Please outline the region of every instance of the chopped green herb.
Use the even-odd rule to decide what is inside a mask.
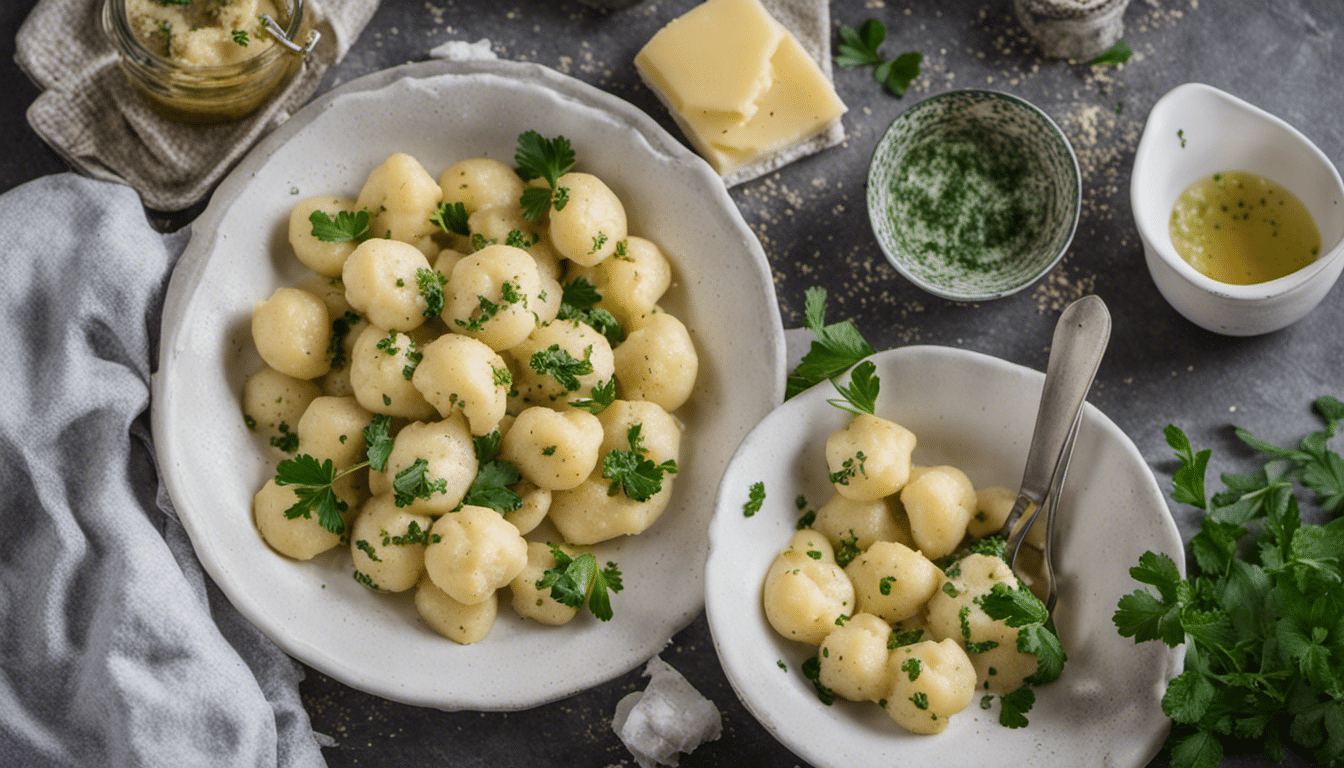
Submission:
[[[323,242],[347,242],[361,240],[367,236],[370,218],[368,212],[363,210],[353,213],[346,211],[338,211],[334,219],[324,211],[314,210],[309,217],[312,228],[311,232],[312,236]]]
[[[1117,40],[1109,49],[1090,61],[1091,66],[1118,66],[1127,62],[1131,56],[1133,52],[1129,45],[1123,40]]]
[[[515,157],[518,175],[525,181],[540,179],[547,181],[548,187],[528,186],[520,200],[524,217],[530,221],[540,221],[554,204],[557,210],[563,209],[567,193],[562,194],[556,184],[560,177],[571,170],[575,161],[575,155],[568,140],[563,135],[548,140],[535,131],[527,131],[519,136]]]
[[[427,306],[423,313],[425,317],[431,318],[439,316],[443,312],[445,299],[443,287],[447,284],[448,278],[436,270],[419,268],[416,273],[417,286],[425,299]]]
[[[676,461],[669,459],[658,465],[646,457],[647,450],[642,446],[641,423],[631,425],[627,433],[627,440],[630,447],[629,451],[617,449],[610,451],[602,460],[602,476],[611,481],[607,494],[612,495],[622,491],[630,499],[641,502],[646,501],[662,490],[664,475],[674,475],[678,472]]]
[[[529,359],[529,368],[540,375],[548,375],[555,379],[565,390],[571,392],[579,390],[581,385],[578,377],[593,374],[593,366],[591,362],[592,346],[586,347],[582,361],[575,358],[566,350],[556,344],[552,344],[546,349],[535,352]]]
[[[469,216],[463,203],[457,202],[451,205],[441,202],[437,207],[435,213],[430,217],[430,221],[446,233],[464,236],[471,235],[468,223]]]
[[[743,506],[743,513],[745,517],[751,517],[761,510],[764,501],[766,497],[765,487],[763,482],[758,481],[752,484],[749,489],[749,497],[747,502]]]

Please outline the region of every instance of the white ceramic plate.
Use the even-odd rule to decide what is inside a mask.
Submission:
[[[1061,594],[1054,614],[1069,659],[1061,679],[1039,690],[1028,728],[1010,730],[997,724],[998,706],[981,711],[977,700],[936,737],[905,733],[876,704],[838,701],[825,707],[798,669],[815,648],[780,638],[768,624],[761,606],[762,583],[771,561],[790,539],[800,515],[794,500],[802,493],[814,509],[830,498],[823,448],[826,438],[850,417],[825,401],[837,393],[825,382],[773,411],[744,441],[725,472],[710,530],[711,549],[707,571],[707,614],[717,650],[733,687],[751,712],[775,737],[812,765],[885,768],[895,765],[975,765],[984,767],[1037,765],[1144,766],[1159,749],[1169,723],[1159,708],[1164,683],[1179,671],[1180,654],[1154,642],[1139,645],[1119,636],[1110,618],[1120,596],[1139,587],[1127,574],[1144,550],[1166,551],[1184,569],[1181,542],[1162,495],[1141,454],[1117,426],[1089,404],[1085,409],[1060,512],[1057,547]],[[1020,481],[1044,378],[1043,374],[982,354],[944,347],[916,346],[880,353],[873,358],[882,383],[877,412],[913,430],[918,440],[913,462],[922,465],[950,464],[964,470],[977,487],[1016,487]],[[768,496],[762,510],[748,519],[742,511],[751,484],[763,481]]]
[[[432,62],[397,68],[352,82],[306,108],[261,144],[227,178],[192,231],[192,240],[171,281],[164,314],[159,370],[154,380],[153,424],[163,478],[203,565],[239,610],[292,656],[353,687],[398,701],[447,709],[511,710],[556,700],[629,671],[655,653],[702,610],[708,523],[718,480],[734,446],[782,399],[784,352],[777,304],[764,254],[711,169],[630,104],[541,66],[504,62]],[[571,138],[581,168],[605,179],[627,205],[631,231],[658,242],[673,262],[676,283],[662,303],[689,327],[700,354],[700,376],[693,402],[677,412],[687,424],[674,501],[650,531],[599,547],[599,559],[619,562],[626,588],[613,599],[616,617],[604,625],[586,614],[562,628],[548,628],[516,618],[506,606],[487,640],[461,647],[420,624],[408,595],[376,595],[353,581],[348,551],[331,551],[310,562],[294,562],[269,551],[252,525],[251,496],[273,472],[277,456],[243,426],[239,403],[244,379],[259,365],[250,338],[250,307],[281,285],[294,285],[312,275],[287,253],[288,210],[306,196],[327,193],[356,194],[369,172],[395,150],[412,154],[435,176],[455,160],[486,154],[511,164],[518,134],[528,129]]]

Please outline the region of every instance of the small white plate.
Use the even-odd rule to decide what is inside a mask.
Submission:
[[[294,657],[353,687],[395,700],[445,709],[516,710],[562,698],[628,671],[650,657],[702,610],[706,532],[718,479],[735,446],[783,397],[784,351],[778,307],[764,254],[713,171],[631,104],[538,65],[496,62],[423,62],[355,80],[304,109],[259,145],[225,180],[192,230],[192,240],[172,278],[165,305],[159,367],[153,387],[153,427],[162,476],[201,562],[242,614]],[[394,151],[411,153],[435,176],[455,160],[486,154],[512,164],[518,134],[530,129],[571,139],[581,168],[604,179],[626,204],[632,231],[658,242],[673,262],[675,283],[662,304],[687,324],[700,355],[700,376],[693,402],[677,412],[686,425],[673,503],[650,531],[598,547],[600,561],[615,560],[623,570],[625,590],[613,597],[615,619],[605,624],[586,614],[562,628],[549,628],[519,619],[506,606],[487,640],[464,647],[435,634],[419,621],[408,595],[376,595],[353,581],[348,551],[331,551],[309,562],[290,561],[267,548],[252,525],[251,496],[273,472],[277,456],[244,427],[239,403],[244,380],[259,365],[250,338],[250,308],[282,285],[293,285],[312,275],[287,253],[288,212],[301,199],[326,192],[355,196],[368,173]]]
[[[1127,435],[1091,405],[1085,407],[1058,521],[1057,555],[1061,597],[1054,613],[1068,658],[1062,678],[1038,690],[1028,727],[1014,730],[998,725],[998,704],[986,712],[975,701],[938,736],[920,736],[903,731],[876,704],[842,701],[825,707],[799,668],[817,649],[778,637],[765,618],[760,594],[766,570],[797,528],[799,494],[815,509],[831,497],[824,456],[824,440],[851,416],[825,402],[838,394],[825,382],[789,401],[762,421],[745,440],[725,471],[710,531],[711,550],[707,570],[707,613],[716,648],[731,683],[752,714],[779,740],[812,765],[885,768],[895,765],[978,765],[983,767],[1037,765],[1144,766],[1159,749],[1169,724],[1159,704],[1166,682],[1180,670],[1180,653],[1156,642],[1137,645],[1117,633],[1111,617],[1121,596],[1139,587],[1127,574],[1145,549],[1168,553],[1184,570],[1180,537],[1151,471]],[[987,355],[951,348],[915,345],[874,355],[881,384],[877,413],[912,430],[918,439],[913,461],[920,465],[950,464],[965,471],[977,488],[1018,486],[1045,375]],[[762,510],[748,518],[742,512],[751,484],[763,481],[767,496]]]

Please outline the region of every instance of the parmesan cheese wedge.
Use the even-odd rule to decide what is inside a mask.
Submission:
[[[721,176],[740,181],[748,166],[779,167],[772,159],[836,126],[846,107],[836,94],[828,76],[789,30],[776,21],[758,0],[709,0],[661,29],[636,56],[635,65],[644,80],[666,106],[690,143]]]

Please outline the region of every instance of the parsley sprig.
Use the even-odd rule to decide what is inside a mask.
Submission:
[[[278,463],[275,479],[276,485],[293,487],[297,502],[284,512],[286,519],[309,518],[315,513],[320,525],[332,533],[341,534],[346,530],[342,515],[349,505],[336,494],[333,485],[339,479],[363,467],[371,466],[380,471],[384,468],[392,446],[392,439],[389,435],[391,418],[380,414],[362,431],[367,443],[366,460],[339,472],[330,459],[321,461],[308,454],[301,454]]]
[[[1165,435],[1181,463],[1173,479],[1173,498],[1204,511],[1199,530],[1191,539],[1192,567],[1184,579],[1168,555],[1146,551],[1129,573],[1145,587],[1122,597],[1112,618],[1120,634],[1140,642],[1158,640],[1174,647],[1185,643],[1185,670],[1170,682],[1163,698],[1162,709],[1175,723],[1168,741],[1173,768],[1217,766],[1228,746],[1259,744],[1268,760],[1282,762],[1286,744],[1312,756],[1320,765],[1344,763],[1344,516],[1344,460],[1326,445],[1344,419],[1344,404],[1330,396],[1313,402],[1324,428],[1306,435],[1296,448],[1281,448],[1238,428],[1235,433],[1244,444],[1268,457],[1262,469],[1244,474],[1222,474],[1225,489],[1208,498],[1203,483],[1209,451],[1194,451],[1180,428],[1169,426]],[[1295,493],[1299,485],[1312,493],[1326,523],[1305,521]]]
[[[785,401],[822,381],[834,379],[875,352],[874,348],[867,342],[852,321],[847,320],[827,325],[825,319],[827,293],[824,288],[814,287],[807,290],[805,296],[805,322],[816,338],[796,369],[787,377]]]
[[[576,608],[582,608],[586,602],[591,613],[601,621],[609,621],[613,616],[609,593],[620,592],[623,588],[620,571],[615,562],[609,561],[605,568],[598,568],[596,557],[591,552],[572,557],[553,544],[549,546],[556,561],[556,566],[543,572],[543,577],[535,584],[538,590],[550,588],[552,598],[565,605]]]
[[[905,52],[890,60],[882,56],[879,49],[886,37],[887,31],[884,24],[876,19],[869,19],[856,30],[842,25],[840,29],[841,42],[837,46],[834,62],[840,66],[874,66],[874,80],[884,85],[889,92],[898,97],[902,97],[913,80],[919,75],[923,56],[918,52]]]
[[[514,511],[521,507],[521,497],[510,486],[518,482],[521,476],[518,468],[513,462],[497,459],[502,436],[497,429],[485,435],[472,438],[478,464],[478,471],[463,500],[463,504],[487,507],[502,513]]]
[[[582,387],[578,377],[592,374],[594,369],[591,360],[592,347],[585,347],[584,358],[578,359],[557,344],[553,344],[545,349],[539,350],[528,359],[531,370],[540,375],[548,375],[555,379],[567,392],[576,392]]]
[[[576,277],[562,287],[562,300],[557,319],[576,321],[589,325],[607,338],[613,348],[625,340],[627,334],[616,319],[608,310],[596,307],[603,297],[586,278]]]
[[[553,205],[557,211],[563,209],[568,199],[568,189],[557,186],[559,177],[570,171],[575,163],[575,155],[568,139],[562,136],[546,139],[536,132],[530,130],[519,135],[515,158],[517,174],[525,181],[542,179],[549,183],[547,187],[528,186],[520,200],[524,217],[530,221],[540,221]]]
[[[370,217],[368,211],[362,210],[353,213],[339,210],[334,218],[322,210],[314,210],[308,218],[312,226],[311,234],[322,242],[348,242],[361,240],[368,236]]]
[[[457,202],[451,205],[441,202],[431,216],[430,221],[446,233],[467,236],[471,234],[468,224],[469,216],[462,202]]]
[[[613,496],[622,491],[627,497],[638,502],[644,502],[662,490],[664,475],[674,475],[678,472],[676,461],[670,459],[658,465],[646,457],[647,449],[643,447],[642,423],[634,423],[626,433],[630,450],[613,449],[604,458],[602,464],[602,476],[611,481],[607,494]]]

